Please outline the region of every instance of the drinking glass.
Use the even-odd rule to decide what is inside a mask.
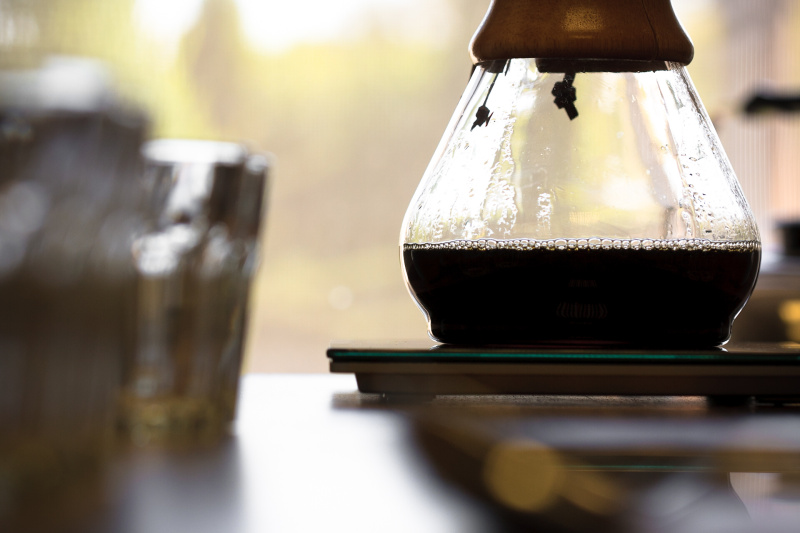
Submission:
[[[257,267],[263,200],[268,164],[265,156],[251,154],[240,144],[197,140],[161,139],[148,142],[143,149],[146,165],[144,176],[151,216],[149,230],[134,243],[133,258],[136,271],[135,352],[126,366],[121,401],[121,424],[137,442],[151,442],[221,436],[234,417],[247,320],[250,286]]]

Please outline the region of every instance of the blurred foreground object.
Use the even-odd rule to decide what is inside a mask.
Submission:
[[[509,522],[508,531],[698,533],[702,532],[781,533],[796,530],[797,510],[798,432],[786,423],[796,414],[788,408],[779,416],[726,409],[698,409],[694,398],[647,398],[543,396],[515,410],[491,410],[483,403],[470,408],[469,398],[460,400],[459,411],[433,405],[413,418],[416,441],[439,474]],[[749,484],[762,480],[770,473],[775,476],[772,494],[760,493],[760,503]],[[757,506],[773,499],[783,502],[784,508],[760,513]]]
[[[2,490],[0,501],[0,530],[15,531],[66,523],[90,502],[94,482],[102,467],[113,428],[114,408],[123,351],[130,346],[126,316],[134,281],[129,248],[139,225],[140,196],[137,181],[141,166],[139,148],[146,132],[144,118],[121,107],[112,94],[103,65],[89,60],[60,58],[46,60],[41,68],[0,72],[0,467]]]
[[[147,164],[144,177],[150,200],[151,229],[134,244],[134,260],[137,272],[136,301],[136,354],[125,369],[121,424],[137,442],[144,444],[152,441],[194,439],[201,436],[215,437],[224,433],[234,416],[248,312],[248,299],[251,282],[258,264],[258,241],[268,163],[263,155],[250,155],[242,145],[209,141],[164,139],[148,142],[142,150]]]

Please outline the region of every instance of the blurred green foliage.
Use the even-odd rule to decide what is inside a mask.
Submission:
[[[121,96],[145,109],[152,119],[154,137],[212,138],[239,141],[275,155],[265,236],[264,265],[255,292],[251,368],[258,370],[325,370],[324,348],[334,338],[425,338],[425,322],[405,290],[399,268],[398,237],[403,213],[471,72],[466,44],[487,7],[484,1],[442,0],[454,4],[450,43],[439,47],[395,39],[376,31],[338,43],[301,44],[279,54],[256,50],[245,38],[234,0],[206,0],[196,21],[173,51],[151,38],[134,20],[135,0],[34,0],[4,3],[21,19],[28,16],[37,21],[38,35],[35,44],[13,54],[19,61],[23,51],[33,59],[44,54],[86,55],[105,61],[113,71]]]
[[[325,371],[327,364],[323,350],[332,339],[426,338],[424,319],[404,289],[398,258],[398,235],[403,214],[467,81],[470,70],[467,44],[487,8],[488,0],[435,0],[450,4],[449,39],[442,46],[398,40],[377,30],[342,42],[298,45],[278,54],[256,50],[244,36],[234,0],[206,0],[196,22],[173,51],[150,37],[134,20],[135,0],[6,0],[0,3],[0,12],[34,19],[39,27],[35,44],[4,54],[17,61],[46,53],[92,56],[109,63],[122,95],[151,114],[154,137],[198,137],[240,141],[275,155],[265,236],[264,265],[254,294],[256,311],[251,326],[251,370]],[[693,36],[697,44],[713,37],[719,26],[711,18]],[[705,83],[715,83],[715,68],[708,68],[709,75],[697,80],[702,95]]]

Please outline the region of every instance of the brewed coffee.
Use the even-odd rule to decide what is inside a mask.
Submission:
[[[510,241],[492,240],[463,240],[432,244],[405,244],[401,255],[408,285],[428,317],[431,337],[442,342],[474,344],[559,344],[712,347],[727,341],[733,319],[748,299],[758,272],[761,248],[757,242],[718,242],[699,240],[662,240],[560,239],[537,241],[523,239]]]

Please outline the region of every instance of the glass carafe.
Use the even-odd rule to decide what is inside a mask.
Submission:
[[[667,61],[556,60],[512,58],[479,63],[406,214],[401,233],[402,264],[408,288],[426,315],[432,339],[450,343],[509,344],[606,344],[680,346],[715,346],[729,339],[732,320],[748,299],[758,274],[760,247],[757,226],[721,144],[683,65]]]

